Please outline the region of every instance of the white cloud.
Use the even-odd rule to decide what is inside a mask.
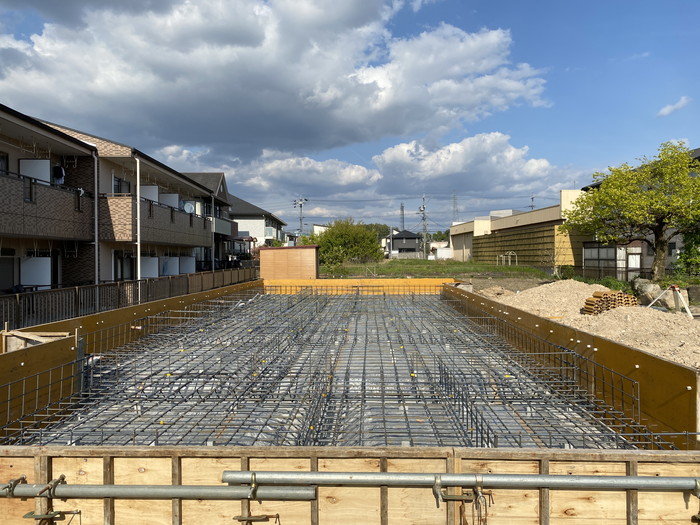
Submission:
[[[660,109],[658,113],[657,112],[657,117],[663,117],[667,116],[676,111],[681,109],[691,102],[691,98],[687,96],[682,96],[676,103],[667,105]]]
[[[418,187],[425,191],[453,191],[457,189],[477,193],[508,190],[513,191],[529,191],[545,181],[552,172],[552,167],[546,159],[527,159],[528,147],[516,148],[510,144],[510,137],[502,133],[494,132],[475,136],[435,149],[430,149],[417,141],[395,145],[372,159],[385,177],[385,185],[409,185],[414,188]]]
[[[0,71],[0,90],[6,104],[36,116],[104,135],[151,151],[175,143],[191,148],[206,145],[214,155],[232,154],[252,160],[264,149],[307,152],[459,125],[461,121],[477,119],[517,104],[542,105],[544,82],[539,71],[526,64],[510,64],[511,34],[505,30],[482,30],[472,34],[445,23],[415,36],[396,36],[389,31],[391,16],[408,3],[388,0],[337,3],[331,0],[243,0],[157,1],[108,5],[73,2],[68,5],[80,24],[70,24],[47,2],[36,0],[28,4],[53,17],[30,42],[16,41],[11,35],[0,35]],[[427,2],[412,2],[415,9]]]
[[[234,180],[238,183],[254,186],[259,191],[273,191],[282,186],[295,189],[301,194],[322,190],[334,192],[376,184],[382,177],[377,170],[371,169],[337,160],[317,161],[307,157],[298,157],[282,152],[267,150],[258,159],[246,165],[235,169],[232,175]]]

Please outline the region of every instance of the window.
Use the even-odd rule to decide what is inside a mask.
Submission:
[[[117,177],[113,177],[113,193],[130,193],[130,182],[126,180]]]
[[[4,152],[0,152],[0,174],[9,174],[9,156],[8,154]]]
[[[669,242],[668,247],[668,255],[671,256],[675,255],[676,249],[676,243],[674,242]]]
[[[24,198],[25,202],[35,202],[35,179],[28,177],[23,177],[24,191]]]

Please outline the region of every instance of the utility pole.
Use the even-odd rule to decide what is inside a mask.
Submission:
[[[424,259],[427,259],[428,248],[427,219],[426,209],[425,202],[425,194],[423,194],[422,200],[422,204],[419,208],[419,215],[421,215],[422,223],[422,229],[423,249]]]
[[[405,224],[404,215],[405,217],[404,203],[402,202],[400,206],[400,231],[404,231],[405,229]]]
[[[452,223],[455,224],[459,222],[459,215],[458,210],[457,197],[456,193],[453,193],[453,202],[452,219]]]
[[[300,197],[299,199],[295,199],[293,202],[294,207],[299,209],[299,237],[301,237],[303,228],[303,209],[304,203],[306,203],[309,199]]]

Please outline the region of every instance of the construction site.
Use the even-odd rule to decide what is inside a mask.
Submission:
[[[359,519],[364,523],[687,523],[699,511],[700,457],[697,452],[697,372],[498,303],[463,289],[450,279],[314,280],[259,279],[211,290],[3,333],[0,398],[0,505],[4,523],[195,523],[268,522],[311,524],[336,523]]]

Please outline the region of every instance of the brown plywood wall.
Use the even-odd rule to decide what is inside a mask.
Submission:
[[[26,473],[28,482],[42,484],[64,473],[68,484],[170,485],[175,484],[220,486],[224,470],[261,470],[304,472],[376,472],[553,475],[576,476],[648,476],[697,477],[700,473],[700,456],[693,452],[606,450],[487,449],[414,447],[386,448],[315,447],[36,447],[0,447],[0,484]],[[457,525],[461,523],[517,524],[650,523],[688,523],[697,510],[697,497],[691,496],[687,501],[681,492],[628,491],[618,490],[490,489],[485,485],[487,521],[474,521],[473,503],[467,502],[463,511],[457,501],[443,501],[437,506],[431,488],[371,487],[335,487],[318,487],[316,500],[295,502],[251,501],[80,499],[53,500],[53,508],[60,510],[80,510],[79,522],[83,525],[109,523],[200,524],[239,523],[232,518],[242,515],[279,515],[281,523],[303,525],[344,523]],[[22,516],[34,508],[35,501],[0,497],[0,520],[3,524],[28,523]],[[45,473],[40,475],[34,467],[46,463]]]
[[[260,277],[263,279],[317,279],[319,274],[318,259],[318,246],[304,246],[273,248],[264,247],[260,249]]]

